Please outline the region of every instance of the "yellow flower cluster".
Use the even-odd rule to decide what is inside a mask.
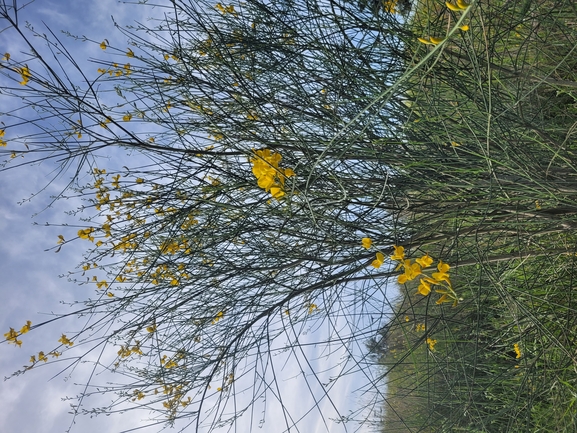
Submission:
[[[428,339],[427,337],[426,342],[428,345],[430,350],[433,351],[435,350],[434,347],[437,342],[437,340],[429,338]]]
[[[456,0],[456,5],[449,2],[445,3],[448,9],[455,12],[460,11],[458,12],[463,11],[467,9],[467,8],[471,5],[463,0]]]
[[[442,295],[435,303],[440,304],[447,302],[453,302],[453,306],[457,305],[459,300],[452,287],[449,274],[450,265],[439,260],[437,267],[438,272],[434,272],[429,276],[423,273],[423,270],[429,267],[433,264],[433,260],[428,254],[416,259],[411,264],[411,259],[405,259],[404,247],[400,246],[394,246],[395,253],[391,257],[391,259],[400,263],[395,270],[403,269],[404,271],[398,278],[398,282],[401,284],[411,281],[423,274],[417,289],[419,294],[426,296],[431,292],[431,286],[439,286],[434,291]]]
[[[74,341],[73,343],[70,339],[69,340],[65,334],[62,334],[61,338],[57,341],[59,342],[70,347],[74,345]]]
[[[30,331],[32,325],[31,321],[27,321],[25,325],[19,330],[21,331],[16,331],[12,328],[10,328],[8,332],[4,334],[5,339],[10,343],[14,344],[20,347],[21,347],[22,343],[22,341],[17,338],[17,337]]]
[[[518,359],[521,358],[522,354],[520,347],[518,343],[515,343],[514,346],[514,350],[516,354],[516,358]]]
[[[21,68],[17,68],[17,72],[21,75],[22,79],[22,81],[18,84],[25,85],[28,83],[31,76],[31,74],[27,65],[26,65]]]
[[[144,354],[143,353],[140,347],[140,342],[138,341],[137,340],[135,345],[131,347],[128,345],[124,346],[124,345],[121,346],[117,353],[118,355],[121,359],[126,358],[132,355],[132,354],[136,354],[141,356]]]
[[[445,3],[448,9],[452,11],[459,12],[465,11],[471,5],[463,0],[457,0],[456,5],[449,2]],[[446,38],[441,38],[430,36],[426,38],[418,38],[418,41],[426,45],[437,45],[444,41]],[[458,28],[465,32],[471,28],[467,25],[464,25]]]
[[[418,41],[424,44],[429,45],[437,45],[444,41],[445,38],[439,38],[430,36],[427,38],[418,38]]]
[[[78,232],[78,236],[82,239],[87,239],[93,242],[94,240],[94,236],[92,236],[93,231],[94,233],[94,228],[90,227],[88,228],[79,230]]]
[[[274,198],[279,199],[285,195],[284,183],[286,179],[295,175],[293,170],[289,168],[283,169],[279,168],[279,163],[283,157],[278,153],[274,153],[269,149],[255,150],[255,157],[250,159],[252,166],[252,171],[258,181],[258,186],[271,194]]]
[[[211,323],[214,324],[215,324],[219,321],[224,317],[224,313],[225,312],[221,311],[217,313],[217,314],[214,318]]]
[[[397,12],[397,6],[398,0],[387,0],[383,1],[383,9],[385,12],[393,14]]]
[[[223,6],[221,3],[217,3],[215,6],[216,9],[224,15],[229,14],[231,14],[235,16],[238,14],[236,13],[233,5]]]
[[[113,68],[105,69],[106,68],[98,68],[97,71],[98,73],[103,74],[108,73],[110,77],[114,76],[119,77],[123,75],[130,75],[132,72],[130,63],[127,63],[122,66],[122,70],[119,66],[118,63],[113,63],[112,66]],[[112,69],[116,68],[118,69]]]

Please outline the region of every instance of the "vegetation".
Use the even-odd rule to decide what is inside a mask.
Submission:
[[[5,169],[51,159],[75,175],[59,199],[82,198],[85,204],[75,212],[82,226],[61,233],[55,251],[76,240],[88,243],[87,254],[69,279],[95,288],[94,296],[72,307],[82,320],[78,333],[60,336],[59,345],[34,355],[21,373],[63,354],[73,364],[94,361],[93,375],[76,411],[95,414],[137,409],[154,412],[151,422],[211,430],[248,418],[257,425],[263,400],[288,401],[278,372],[286,362],[302,365],[318,417],[330,423],[319,402],[332,399],[331,386],[317,387],[325,367],[313,363],[306,346],[319,347],[335,384],[354,371],[371,376],[369,408],[385,403],[384,431],[575,431],[576,384],[574,283],[576,215],[575,146],[577,11],[573,1],[427,2],[414,3],[411,15],[395,1],[378,6],[352,2],[274,2],[219,3],[172,1],[162,18],[146,27],[119,28],[132,40],[129,47],[111,47],[107,40],[92,41],[115,60],[99,61],[93,71],[81,71],[57,38],[21,29],[15,4],[1,3],[0,17],[30,45],[30,57],[3,56],[3,97],[15,96],[19,108],[5,115],[1,144],[7,147]],[[404,286],[391,318],[384,295],[392,277]],[[41,326],[28,322],[5,333],[7,342],[25,346],[25,334]],[[85,410],[85,398],[104,392],[116,396],[109,406]],[[115,385],[94,384],[95,373],[110,371],[121,377]],[[301,417],[285,410],[282,431],[300,427]],[[31,44],[31,35],[40,37],[55,56],[50,60]],[[363,345],[377,353],[383,374],[368,373],[376,362]],[[63,79],[75,67],[78,81]],[[356,417],[344,414],[336,407],[340,422]]]

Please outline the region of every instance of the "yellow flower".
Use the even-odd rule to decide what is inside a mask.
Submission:
[[[424,296],[426,296],[431,292],[431,288],[429,282],[424,279],[420,279],[420,284],[418,287],[418,293],[419,293]]]
[[[371,263],[373,267],[377,268],[378,269],[384,262],[384,256],[381,252],[377,252],[376,255],[376,259]]]
[[[32,323],[31,321],[27,321],[25,325],[21,328],[20,333],[20,334],[24,334],[30,331]]]
[[[372,240],[370,238],[366,237],[364,238],[362,238],[362,245],[365,249],[369,249],[370,248],[372,244]]]
[[[74,342],[73,342],[67,338],[65,334],[62,334],[61,338],[57,341],[64,345],[73,346]]]
[[[309,315],[312,314],[313,311],[317,309],[317,305],[313,303],[314,304],[310,304],[308,308],[308,313]]]
[[[436,302],[437,305],[439,305],[445,302],[451,302],[451,299],[448,298],[448,294],[446,292],[438,290],[435,291],[442,294],[442,295]]]
[[[433,272],[432,277],[435,281],[440,282],[444,281],[450,284],[449,276],[448,271],[450,268],[449,264],[444,263],[440,260],[438,264],[437,268],[439,272],[434,273]]]
[[[470,4],[463,0],[456,0],[457,2],[457,6],[462,10],[466,10],[470,5]]]
[[[29,79],[31,76],[31,74],[27,65],[26,65],[21,68],[17,69],[20,74],[22,78],[22,80],[20,83],[21,85],[25,85],[28,83]]]
[[[104,40],[100,43],[100,47],[102,50],[106,50],[107,46],[107,42],[108,42],[106,39]]]
[[[97,288],[107,288],[108,286],[108,282],[107,284],[106,280],[101,280],[103,281],[97,282]]]
[[[447,8],[451,10],[456,12],[461,11],[461,9],[460,7],[449,2],[444,3],[446,4]]]
[[[438,341],[430,338],[427,338],[426,342],[428,345],[430,350],[433,351],[435,350],[434,347],[436,344],[437,342]]]
[[[515,343],[514,346],[514,350],[516,354],[516,358],[518,359],[521,358],[522,354],[518,343]]]
[[[395,252],[390,258],[393,260],[399,261],[404,260],[405,255],[403,246],[393,246]]]
[[[10,343],[14,344],[20,347],[22,345],[22,341],[17,339],[17,338],[19,334],[12,328],[11,327],[9,331],[8,332],[4,334],[5,339]]]
[[[131,58],[134,57],[134,54],[132,50],[131,49],[127,49],[129,50],[127,51],[126,56]]]
[[[421,257],[422,258],[418,258],[415,260],[423,269],[428,267],[433,263],[433,259],[427,254],[426,255]]]
[[[438,45],[439,44],[445,40],[445,38],[439,38],[431,36],[429,38],[430,42],[434,45]]]
[[[278,186],[271,187],[270,190],[272,197],[278,200],[279,199],[285,195],[285,192],[277,185]]]
[[[94,237],[91,235],[94,230],[94,228],[90,227],[86,229],[82,229],[78,231],[78,236],[82,239],[87,239],[91,241],[94,241]]]
[[[398,1],[399,0],[385,0],[387,1],[383,1],[383,9],[385,12],[393,14],[397,12],[396,8]]]
[[[222,312],[221,310],[214,318],[212,321],[212,324],[216,324],[219,320],[223,318],[224,314],[223,310]]]
[[[130,113],[127,113],[127,114],[123,116],[123,121],[128,122],[131,120],[132,116]]]
[[[410,259],[406,259],[401,265],[405,270],[404,274],[401,274],[398,278],[398,283],[403,284],[412,280],[422,273],[420,265],[417,263],[410,264]]]
[[[418,41],[426,45],[430,45],[434,44],[429,40],[424,38],[420,38],[419,36]]]
[[[464,25],[460,27],[459,26],[460,30],[464,31],[468,31],[470,29],[468,25]]]
[[[47,356],[45,355],[43,351],[40,351],[38,355],[38,361],[40,361],[47,362],[48,360]]]

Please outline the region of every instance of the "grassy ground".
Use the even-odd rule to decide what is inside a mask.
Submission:
[[[389,350],[382,360],[389,380],[384,431],[548,432],[577,431],[577,351],[576,277],[577,169],[575,130],[577,115],[577,10],[573,2],[529,1],[477,2],[464,12],[451,12],[443,2],[420,2],[409,26],[422,39],[450,36],[442,45],[414,44],[415,63],[435,49],[427,64],[412,75],[406,92],[412,113],[405,126],[408,152],[414,154],[414,163],[406,169],[414,181],[412,193],[406,195],[412,231],[403,239],[411,258],[426,253],[451,265],[453,287],[463,299],[457,306],[435,304],[440,295],[418,296],[416,286],[407,286],[388,334]],[[451,31],[461,17],[469,29]],[[426,339],[437,340],[432,348]]]

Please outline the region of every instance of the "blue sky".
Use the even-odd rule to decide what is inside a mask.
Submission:
[[[51,311],[66,312],[68,308],[61,301],[83,300],[86,288],[75,285],[60,277],[79,264],[83,251],[83,243],[70,243],[58,253],[46,250],[55,245],[61,230],[57,227],[46,227],[46,223],[75,222],[63,212],[75,208],[78,203],[71,200],[46,208],[51,195],[58,194],[69,179],[69,174],[62,175],[37,197],[29,201],[23,201],[44,188],[54,175],[55,166],[45,163],[0,173],[0,270],[3,301],[0,305],[0,328],[5,332],[11,327],[20,328],[28,319],[37,324],[49,319]],[[0,386],[0,432],[30,432],[35,431],[66,432],[73,418],[68,414],[72,401],[63,400],[65,396],[73,397],[83,390],[75,383],[83,383],[90,370],[82,364],[70,377],[65,373],[57,375],[63,363],[41,365],[21,376],[2,382]],[[57,34],[85,70],[97,69],[96,64],[85,61],[89,58],[106,58],[107,53],[102,52],[96,44],[75,41],[59,33],[63,29],[99,42],[105,38],[114,46],[128,46],[126,38],[114,28],[110,15],[121,25],[144,20],[157,10],[146,6],[122,3],[112,0],[91,1],[87,0],[37,0],[21,11],[20,19],[31,23],[37,31],[45,32],[43,22]],[[40,350],[51,350],[62,332],[76,329],[75,321],[67,319],[26,335],[21,348],[6,344],[0,345],[0,372],[6,377],[26,364],[30,356]],[[285,366],[278,373],[285,390],[287,410],[297,413],[313,403],[301,367],[290,361],[276,363]],[[146,412],[117,416],[89,418],[85,416],[78,418],[72,431],[93,432],[119,432],[145,425]],[[355,409],[357,396],[351,391],[363,387],[367,379],[356,373],[348,375],[331,389],[331,395],[342,414]],[[340,367],[332,368],[334,355],[329,362],[313,344],[307,356],[315,370],[322,371],[321,381],[328,382]],[[0,34],[0,51],[9,53],[16,59],[25,48],[10,30]],[[269,405],[264,430],[273,433],[284,431],[280,422],[281,407]],[[328,431],[318,412],[314,411],[306,419],[307,428],[300,431]],[[329,423],[330,432],[355,431],[336,423]],[[326,418],[336,417],[327,404]],[[313,342],[313,336],[302,337]],[[143,431],[158,431],[154,428]]]

